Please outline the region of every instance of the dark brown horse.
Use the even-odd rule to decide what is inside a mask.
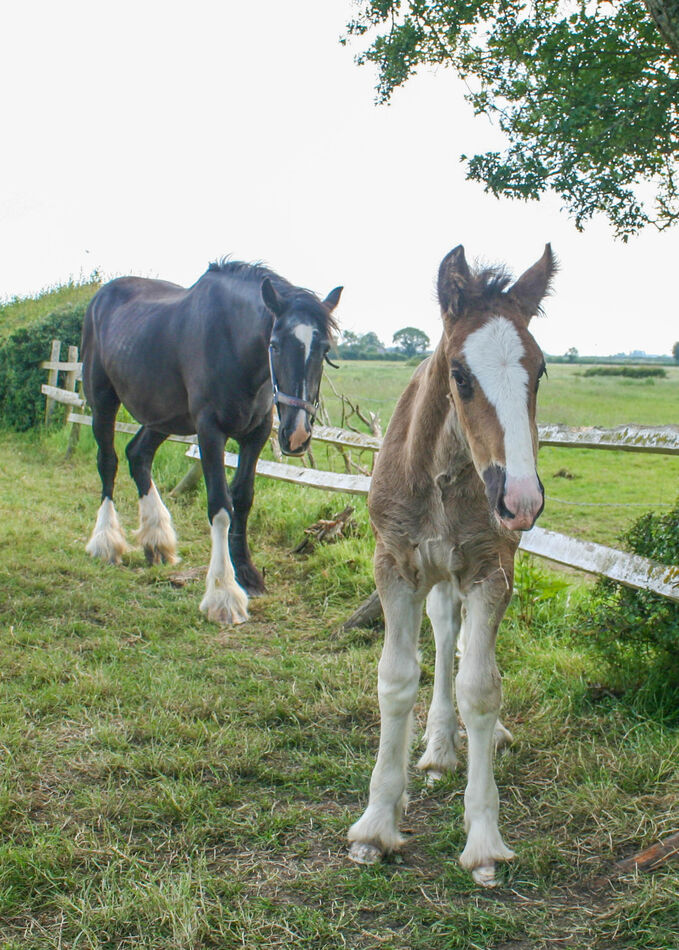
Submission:
[[[548,290],[556,266],[548,244],[541,259],[514,284],[502,270],[471,271],[461,246],[450,252],[439,267],[438,292],[443,318],[443,336],[434,354],[421,364],[393,413],[373,475],[368,505],[376,536],[375,576],[386,620],[385,642],[377,676],[382,730],[367,810],[349,831],[351,858],[360,863],[372,863],[403,844],[398,825],[406,795],[409,724],[419,682],[418,639],[424,601],[437,644],[434,689],[426,727],[426,749],[417,766],[434,779],[455,768],[459,733],[453,698],[453,669],[456,640],[462,653],[456,685],[458,707],[468,735],[468,780],[465,796],[466,846],[459,860],[481,885],[495,883],[495,862],[513,857],[498,829],[499,800],[492,767],[493,748],[512,739],[498,720],[502,683],[495,659],[496,633],[512,592],[514,557],[521,531],[530,529],[544,506],[544,492],[535,467],[538,445],[535,417],[538,382],[544,371],[543,355],[527,327]]]
[[[112,501],[118,460],[114,448],[114,422],[121,402],[142,426],[125,450],[139,495],[140,525],[136,536],[150,562],[175,560],[176,539],[170,516],[150,477],[154,454],[169,434],[197,434],[208,497],[208,514],[212,532],[212,555],[201,610],[218,623],[238,623],[247,619],[247,595],[264,591],[263,578],[251,560],[246,530],[254,492],[255,465],[272,427],[272,404],[276,402],[279,414],[279,444],[286,455],[301,455],[309,444],[323,367],[336,325],[332,316],[343,288],[335,288],[324,301],[263,267],[235,262],[216,263],[189,289],[165,281],[128,277],[112,280],[95,295],[85,315],[82,343],[84,391],[93,413],[93,432],[98,445],[98,467],[102,482],[102,502],[87,552],[114,563],[128,547]],[[225,442],[230,436],[240,444],[239,466],[229,490],[225,477],[223,457]]]

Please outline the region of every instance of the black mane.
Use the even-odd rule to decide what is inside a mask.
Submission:
[[[293,285],[261,262],[251,263],[233,260],[223,257],[209,264],[207,273],[225,274],[237,279],[261,282],[265,278],[270,278],[277,292],[289,306],[294,306],[296,310],[303,310],[317,321],[320,328],[330,336],[338,331],[338,325],[332,314],[313,291]]]

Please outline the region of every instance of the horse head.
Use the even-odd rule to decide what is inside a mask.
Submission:
[[[324,362],[331,347],[336,326],[332,314],[340,299],[343,287],[337,287],[322,301],[310,292],[296,289],[291,293],[286,293],[286,288],[277,289],[267,276],[261,284],[262,299],[274,318],[269,345],[269,358],[274,400],[279,416],[278,438],[281,451],[287,456],[301,456],[308,447],[312,433],[312,427],[318,408],[319,393]]]
[[[536,420],[536,400],[540,377],[546,372],[543,355],[527,326],[538,311],[557,267],[549,243],[541,259],[510,287],[511,278],[500,268],[472,272],[467,264],[462,246],[455,247],[441,262],[438,280],[438,294],[444,320],[445,350],[450,370],[449,380],[450,394],[476,470],[483,481],[491,511],[506,529],[523,531],[531,528],[544,508],[544,490],[537,473],[538,438]]]

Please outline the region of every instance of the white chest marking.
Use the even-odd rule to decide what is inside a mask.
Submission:
[[[293,332],[294,336],[300,341],[304,348],[304,361],[305,367],[308,360],[311,348],[315,328],[307,324],[299,324],[294,327]]]
[[[509,319],[497,316],[491,319],[483,326],[469,335],[462,349],[468,365],[495,411],[505,435],[505,461],[507,473],[516,478],[535,476],[535,462],[528,413],[528,375],[520,360],[526,354],[518,332]]]

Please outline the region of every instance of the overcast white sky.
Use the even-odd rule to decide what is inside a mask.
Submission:
[[[357,46],[342,47],[338,40],[353,12],[351,0],[196,0],[192,2],[45,0],[4,5],[0,14],[3,143],[0,152],[0,298],[27,294],[98,268],[107,277],[132,273],[192,284],[212,260],[227,253],[244,260],[262,260],[288,278],[323,295],[339,283],[346,287],[338,314],[344,328],[376,332],[387,343],[398,328],[415,324],[437,340],[441,326],[432,288],[440,259],[455,245],[463,242],[469,259],[506,262],[517,276],[540,256],[549,240],[563,265],[545,317],[533,325],[538,342],[551,354],[575,346],[583,353],[605,354],[636,349],[666,354],[679,336],[676,278],[679,267],[679,231],[646,233],[624,245],[613,240],[603,220],[579,235],[555,199],[528,204],[496,200],[465,179],[459,155],[502,145],[498,132],[463,103],[461,87],[450,71],[424,72],[395,95],[391,107],[374,106],[374,72],[353,62]]]

